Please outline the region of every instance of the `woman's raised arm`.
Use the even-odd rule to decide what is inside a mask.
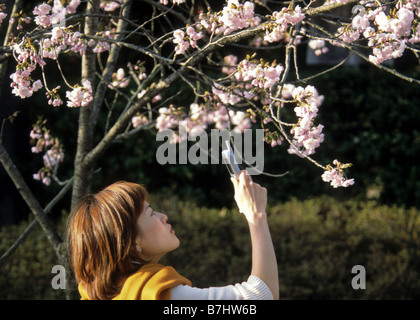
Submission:
[[[252,267],[251,274],[258,277],[265,282],[270,289],[275,299],[279,299],[278,271],[276,258],[267,220],[266,208],[267,200],[267,190],[258,184],[253,182],[250,176],[243,170],[237,179],[231,178],[235,191],[235,200],[240,210],[245,216],[248,222],[252,245]]]

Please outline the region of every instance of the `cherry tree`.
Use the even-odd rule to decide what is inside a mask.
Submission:
[[[29,13],[22,10],[24,1],[18,0],[8,6],[0,5],[0,23],[5,35],[0,70],[0,75],[4,75],[7,63],[15,66],[14,73],[3,76],[1,88],[22,99],[31,99],[36,95],[43,95],[47,105],[64,113],[71,108],[78,108],[77,151],[73,154],[67,154],[60,138],[51,135],[46,118],[41,118],[27,135],[33,143],[31,152],[42,155],[44,167],[34,169],[33,178],[47,186],[54,182],[63,185],[62,189],[46,208],[42,208],[8,155],[7,150],[0,143],[0,160],[47,236],[61,261],[66,264],[66,254],[63,240],[47,217],[54,204],[67,192],[72,191],[71,209],[79,198],[89,192],[96,163],[114,142],[148,130],[178,129],[182,125],[190,134],[213,128],[242,132],[253,125],[265,129],[264,141],[272,147],[287,144],[289,156],[304,158],[320,169],[320,181],[330,183],[332,187],[348,187],[356,183],[344,173],[351,165],[332,158],[330,164],[319,163],[314,156],[324,139],[323,128],[329,124],[320,124],[316,116],[325,96],[309,83],[318,76],[339,68],[354,55],[384,71],[410,82],[420,82],[396,71],[386,62],[400,57],[410,51],[418,58],[420,37],[419,0],[377,1],[359,0],[246,1],[234,0],[221,1],[191,0],[60,0],[40,1]],[[346,48],[347,54],[337,64],[307,78],[301,78],[297,52],[309,48],[317,55],[325,54],[329,47]],[[76,58],[81,76],[75,84],[71,82],[62,65],[68,56]],[[58,168],[64,157],[74,157],[74,176],[64,182],[59,176]],[[184,82],[185,97],[192,97],[182,105],[176,105],[174,96],[167,93],[170,87]],[[62,79],[60,83],[51,82],[47,66],[53,66]],[[130,51],[134,61],[122,59],[121,50]],[[97,122],[100,114],[107,114],[105,128]],[[267,59],[264,54],[269,49],[279,53],[272,59]],[[19,243],[18,241],[1,259],[3,263]],[[135,11],[143,8],[152,14],[146,17]],[[99,132],[105,132],[98,143],[93,136]],[[178,143],[182,137],[175,134],[172,143]]]

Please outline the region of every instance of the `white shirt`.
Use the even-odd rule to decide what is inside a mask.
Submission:
[[[247,282],[238,283],[234,285],[229,285],[220,287],[200,288],[193,287],[186,285],[179,285],[171,289],[171,300],[273,300],[274,298],[270,290],[263,280],[256,276],[250,275]]]

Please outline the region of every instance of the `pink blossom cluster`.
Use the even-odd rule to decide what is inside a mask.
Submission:
[[[176,54],[183,54],[190,47],[195,48],[198,40],[204,37],[202,30],[206,30],[208,33],[223,34],[227,35],[235,31],[245,28],[257,25],[261,22],[261,19],[254,14],[254,4],[247,0],[243,5],[237,0],[229,0],[222,10],[222,11],[215,13],[200,14],[198,20],[200,21],[193,27],[191,26],[187,27],[186,32],[179,30],[174,30],[174,39],[173,41],[176,45]],[[169,1],[163,0],[161,3],[167,4]],[[173,2],[179,4],[186,1]]]
[[[350,43],[358,40],[360,36],[360,32],[356,29],[352,28],[349,26],[343,26],[339,28],[338,29],[336,35],[338,37],[342,40],[347,43]]]
[[[40,169],[37,173],[33,174],[33,178],[36,180],[41,180],[44,184],[48,186],[51,182],[51,175],[53,175],[57,169],[59,164],[63,161],[64,157],[64,153],[61,145],[58,139],[51,136],[49,131],[45,127],[45,121],[39,120],[34,126],[30,133],[30,137],[31,141],[34,145],[31,149],[32,153],[40,153],[44,152],[43,159],[44,167]]]
[[[71,0],[65,8],[63,6],[60,0],[55,0],[53,7],[46,3],[36,6],[33,12],[35,16],[35,22],[43,28],[53,27],[51,34],[51,38],[45,38],[42,45],[43,47],[43,57],[47,57],[55,60],[59,53],[69,47],[71,51],[78,53],[82,55],[86,52],[87,46],[96,46],[93,50],[95,52],[103,52],[109,50],[110,47],[108,42],[104,41],[96,41],[92,39],[87,43],[81,37],[81,35],[78,31],[72,32],[70,27],[67,28],[59,23],[64,21],[66,14],[75,14],[81,0]],[[119,0],[117,2],[113,1],[105,1],[101,2],[101,7],[103,7],[105,11],[113,11],[120,5],[121,1]],[[106,38],[113,39],[113,35],[112,31],[106,31],[99,34]]]
[[[209,104],[192,104],[190,107],[190,114],[189,121],[191,121],[191,125],[195,128],[198,124],[203,130],[209,125],[214,125],[215,128],[220,130],[227,129],[231,123],[233,126],[233,131],[239,133],[251,127],[251,122],[247,113],[246,112],[229,109],[221,103],[210,99],[211,103],[211,108]]]
[[[227,110],[229,109],[218,101],[210,106],[206,104],[202,104],[194,103],[190,105],[189,113],[175,111],[176,110],[172,104],[169,108],[165,107],[159,109],[159,115],[156,121],[156,128],[160,131],[167,129],[173,129],[179,127],[184,127],[189,135],[197,135],[202,131],[207,129],[209,125],[214,125],[215,128],[220,130],[227,129],[230,123],[234,126],[233,131],[240,133],[251,127],[251,123],[249,117],[246,112],[241,111]],[[172,142],[176,143],[179,142],[179,136],[176,136]]]
[[[20,12],[19,15],[20,15],[17,21],[17,24],[16,29],[18,30],[22,30],[23,28],[23,23],[29,24],[32,20],[32,18],[25,15],[24,13]],[[9,23],[12,24],[15,22],[15,18],[10,16]],[[0,20],[0,24],[1,26],[1,22]],[[1,17],[1,12],[0,15]]]
[[[325,40],[319,40],[321,39],[315,40],[313,39],[308,42],[308,47],[314,50],[314,54],[317,56],[324,54],[327,52],[328,52],[328,48],[326,46]]]
[[[156,120],[156,128],[160,131],[162,131],[168,129],[177,128],[178,124],[181,119],[185,118],[185,114],[180,115],[176,115],[175,109],[173,105],[170,105],[169,108],[165,107],[159,108],[158,113],[159,111],[159,115]]]
[[[237,133],[242,133],[246,129],[252,128],[251,127],[251,121],[249,117],[246,112],[229,110],[229,114],[231,122],[235,127],[234,127],[233,131]]]
[[[260,24],[261,20],[254,12],[254,4],[247,0],[243,5],[236,0],[229,0],[222,10],[222,11],[214,13],[201,13],[198,17],[199,23],[203,29],[205,29],[208,33],[221,34],[227,35],[235,31]]]
[[[227,35],[235,31],[252,26],[258,25],[262,20],[254,14],[254,5],[251,1],[246,1],[243,5],[237,0],[228,0],[227,4],[224,7],[220,15],[218,16],[219,32]]]
[[[145,115],[139,114],[132,118],[132,124],[134,128],[136,128],[140,126],[149,124],[149,120]]]
[[[173,4],[179,4],[177,5],[184,3],[185,3],[186,0],[173,0],[173,2],[172,0]],[[160,0],[160,3],[164,5],[168,5],[169,3],[169,1],[167,0]]]
[[[386,12],[387,8],[382,6],[375,8],[367,7],[366,12],[359,13],[352,19],[352,23],[348,25],[340,27],[335,35],[345,42],[350,43],[356,41],[362,37],[368,40],[368,46],[372,48],[372,53],[369,57],[370,61],[375,64],[380,64],[385,61],[391,59],[401,57],[405,50],[408,43],[416,43],[420,42],[420,28],[418,28],[418,18],[420,1],[412,0],[399,2],[393,10],[388,14]]]
[[[80,5],[81,0],[71,0],[66,7],[66,13],[69,14],[75,14],[79,5]]]
[[[116,72],[112,74],[112,82],[107,86],[111,89],[118,88],[123,88],[127,87],[130,81],[130,77],[126,77],[125,75],[125,71],[123,68],[119,68]]]
[[[326,0],[324,4],[324,5],[333,4],[345,4],[349,2],[349,0]]]
[[[67,91],[66,94],[67,99],[68,97],[67,106],[70,107],[82,107],[86,106],[93,100],[91,84],[89,80],[85,80],[82,82],[82,86],[78,85],[75,85],[74,89],[71,91]]]
[[[270,144],[271,147],[275,147],[281,145],[284,140],[284,139],[277,131],[273,132],[271,132],[267,129],[265,129],[265,133],[264,140],[266,143]],[[264,118],[263,123],[266,124],[271,122],[271,120],[269,117],[265,117],[267,118]]]
[[[242,4],[237,0],[228,0],[222,11],[214,13],[201,13],[198,18],[198,23],[195,27],[195,29],[191,27],[195,34],[199,34],[201,39],[202,34],[195,30],[206,30],[207,33],[214,34],[222,34],[227,35],[235,31],[261,24],[261,18],[254,13],[255,8],[253,2],[247,1]],[[272,19],[266,26],[266,34],[263,41],[270,42],[275,42],[283,39],[288,25],[294,25],[303,20],[305,16],[302,12],[302,8],[298,5],[294,9],[288,8],[284,8],[279,12],[273,12]],[[187,40],[184,32],[177,29],[174,33],[174,42],[176,45],[176,54],[183,54],[190,46],[194,47],[191,42]]]
[[[232,81],[233,79],[232,85],[228,87],[224,87],[217,83],[213,85],[212,92],[216,98],[226,105],[234,105],[238,103],[243,99],[248,99],[248,100],[260,98],[263,104],[268,104],[271,102],[270,93],[272,86],[279,82],[280,76],[284,70],[283,66],[275,63],[269,64],[262,60],[256,60],[248,57],[235,66],[238,57],[231,55],[225,57],[225,61],[228,66],[223,68],[222,72],[233,74]]]
[[[48,104],[53,106],[55,107],[60,106],[64,103],[63,102],[61,99],[59,93],[58,95],[58,90],[61,89],[61,86],[57,86],[57,87],[51,90],[46,92],[46,95],[48,100]]]
[[[13,88],[12,93],[17,96],[23,99],[32,96],[32,94],[42,88],[43,86],[40,80],[32,81],[31,73],[35,70],[37,65],[44,66],[45,62],[40,58],[31,45],[21,43],[23,44],[15,44],[13,48],[14,55],[17,55],[16,59],[18,63],[16,68],[16,72],[10,75],[10,77],[12,80],[11,87]]]
[[[66,14],[75,14],[81,0],[71,0],[64,8],[60,0],[55,0],[52,7],[46,3],[36,6],[33,12],[35,16],[35,22],[40,26],[44,28],[53,27],[51,34],[51,38],[45,38],[42,44],[43,50],[43,57],[47,57],[52,59],[56,59],[59,53],[69,47],[71,51],[81,54],[81,55],[85,53],[88,46],[96,46],[93,50],[95,52],[103,52],[109,50],[109,44],[105,41],[96,41],[92,39],[87,43],[81,37],[80,31],[72,32],[70,27],[66,28],[60,22],[64,21]],[[119,6],[121,1],[102,1],[101,6],[112,11],[111,9],[117,5]],[[104,37],[112,39],[113,35],[111,31],[106,31],[99,34]]]
[[[42,56],[55,60],[61,52],[68,48],[72,51],[81,55],[85,54],[88,45],[87,45],[86,41],[82,40],[80,32],[72,32],[70,28],[60,27],[54,27],[51,32],[51,38],[45,38],[42,43]]]
[[[270,93],[272,86],[279,82],[280,77],[284,70],[283,66],[274,62],[270,64],[261,59],[259,60],[248,57],[237,64],[237,57],[233,55],[229,55],[224,58],[224,65],[222,71],[227,74],[232,75],[232,85],[228,87],[224,87],[218,84],[213,84],[212,91],[215,101],[219,100],[224,105],[233,105],[244,99],[257,101],[259,99],[261,103],[266,105],[271,103]],[[246,115],[246,122],[240,121],[235,131],[242,132],[240,131],[251,126],[251,120],[255,122],[255,115],[245,113],[239,114],[235,117],[226,113],[226,116],[230,116],[231,121],[235,124],[231,119],[242,119],[241,117]],[[268,137],[266,134],[266,142],[273,147],[282,143],[282,138],[277,135]],[[287,90],[283,89],[283,97],[292,97],[287,95]],[[264,124],[269,122],[271,118],[264,118]],[[289,87],[285,84],[284,88]],[[225,122],[228,123],[228,118]]]
[[[110,43],[104,40],[102,41],[96,41],[92,39],[90,39],[88,43],[89,46],[93,46],[96,45],[94,49],[92,51],[96,53],[99,53],[107,51],[110,49]],[[106,30],[105,32],[101,32],[99,35],[103,37],[103,38],[114,39],[114,30]]]
[[[324,141],[324,134],[322,133],[323,125],[319,124],[318,126],[314,126],[314,120],[318,112],[318,107],[323,103],[323,96],[320,96],[317,91],[313,86],[304,87],[297,87],[293,88],[291,94],[297,105],[294,110],[296,115],[299,119],[296,125],[290,130],[293,135],[292,144],[287,151],[291,154],[295,154],[301,157],[310,155],[314,153],[316,148]]]
[[[143,62],[139,60],[134,64],[133,64],[130,62],[127,63],[127,67],[129,68],[130,72],[134,73],[136,76],[140,81],[146,79],[147,77],[146,69],[144,65],[145,64],[144,60]],[[134,78],[134,75],[133,76]]]
[[[52,25],[57,25],[61,22],[65,20],[65,18],[67,11],[63,6],[60,0],[54,0],[53,7],[46,3],[39,5],[34,8],[33,13],[36,16],[34,20],[36,24],[44,28],[48,28]],[[69,12],[75,12],[75,11],[80,3],[80,1],[72,1],[69,5]]]
[[[286,31],[289,25],[295,25],[299,22],[305,18],[304,12],[303,14],[301,8],[298,4],[294,9],[292,8],[288,8],[284,7],[281,11],[277,11],[273,12],[272,16],[272,20],[267,24],[266,31],[264,38],[264,40],[271,43],[279,41],[284,38],[284,34]]]
[[[5,10],[5,6],[1,4],[0,5],[0,26],[5,18],[6,18],[7,14],[1,11]]]
[[[231,54],[224,57],[224,66],[223,66],[221,71],[224,73],[229,75],[233,73],[237,70],[237,61],[238,59],[236,55]]]
[[[114,11],[120,7],[123,1],[121,0],[110,1],[108,0],[101,0],[100,7],[101,8],[105,11],[108,12],[112,12]]]
[[[354,179],[346,179],[346,178],[343,173],[343,169],[350,167],[350,164],[341,164],[338,160],[334,160],[333,163],[336,167],[334,168],[328,165],[326,170],[322,175],[322,177],[323,181],[328,182],[335,188],[340,187],[346,187],[350,186],[354,184]]]
[[[243,99],[240,97],[241,93],[238,89],[231,90],[226,88],[219,84],[215,83],[212,89],[213,94],[224,104],[234,105],[238,103]]]
[[[413,34],[410,40],[408,40],[412,43],[419,43],[420,41],[420,24],[418,24],[416,28],[413,30]]]
[[[179,29],[174,31],[173,36],[174,34],[174,38],[173,42],[177,45],[176,46],[175,50],[176,54],[183,54],[190,46],[195,49],[197,45],[197,41],[202,38],[203,38],[204,35],[200,32],[196,32],[196,31],[193,26],[188,26],[185,32]]]
[[[274,63],[270,65],[262,61],[258,62],[254,60],[248,59],[243,59],[238,65],[238,72],[236,77],[238,81],[250,82],[254,86],[263,89],[267,90],[269,89],[280,80],[280,76],[284,70],[283,66],[279,64],[274,64]]]
[[[375,64],[381,64],[383,61],[395,58],[401,57],[406,49],[405,42],[397,37],[397,35],[389,33],[383,33],[381,34],[377,34],[373,37],[369,39],[368,45],[374,48],[372,50],[373,55],[369,55],[369,60]]]

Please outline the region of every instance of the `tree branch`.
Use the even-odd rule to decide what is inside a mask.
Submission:
[[[102,73],[102,80],[98,86],[93,101],[94,101],[92,119],[92,127],[95,127],[101,106],[102,106],[106,91],[109,83],[111,79],[113,73],[115,69],[116,64],[121,48],[122,47],[116,44],[112,46],[109,54],[105,68]],[[126,0],[123,4],[123,9],[121,14],[124,19],[119,19],[119,20],[116,32],[117,36],[116,40],[117,42],[121,41],[124,37],[124,32],[127,26],[127,22],[126,19],[128,19],[131,7],[132,1],[130,0]]]
[[[80,109],[78,127],[77,149],[74,164],[74,181],[72,194],[71,207],[73,209],[81,197],[85,194],[89,192],[92,174],[93,172],[93,163],[87,165],[84,161],[85,155],[91,150],[93,142],[92,111],[94,102],[92,102]],[[88,48],[82,58],[82,81],[89,80],[92,85],[92,89],[94,86],[94,82],[96,62],[96,56],[92,50],[92,48]],[[84,33],[88,35],[92,35],[96,33],[96,29],[98,25],[97,18],[88,16],[85,20],[85,26]],[[94,13],[99,7],[99,0],[93,0],[88,2],[87,13]]]
[[[62,245],[63,243],[61,238],[58,234],[55,227],[52,223],[46,216],[45,212],[42,208],[37,200],[24,180],[19,171],[14,164],[6,150],[2,144],[0,144],[0,161],[5,169],[7,173],[14,183],[19,192],[38,222],[42,228],[53,248],[58,258],[62,261],[64,256],[62,250]]]
[[[314,8],[310,8],[303,12],[307,15],[310,16],[318,15],[317,14],[330,11],[334,9],[340,8],[340,7],[355,3],[357,3],[361,0],[349,0],[348,2],[344,3],[335,3],[329,4]]]
[[[38,220],[34,219],[27,227],[24,231],[16,240],[11,246],[0,258],[0,270],[4,264],[8,261],[18,247],[27,237],[34,228],[34,227],[38,225]],[[74,179],[70,179],[66,184],[60,191],[48,204],[43,210],[44,214],[47,215],[52,209],[63,197],[71,188]]]

